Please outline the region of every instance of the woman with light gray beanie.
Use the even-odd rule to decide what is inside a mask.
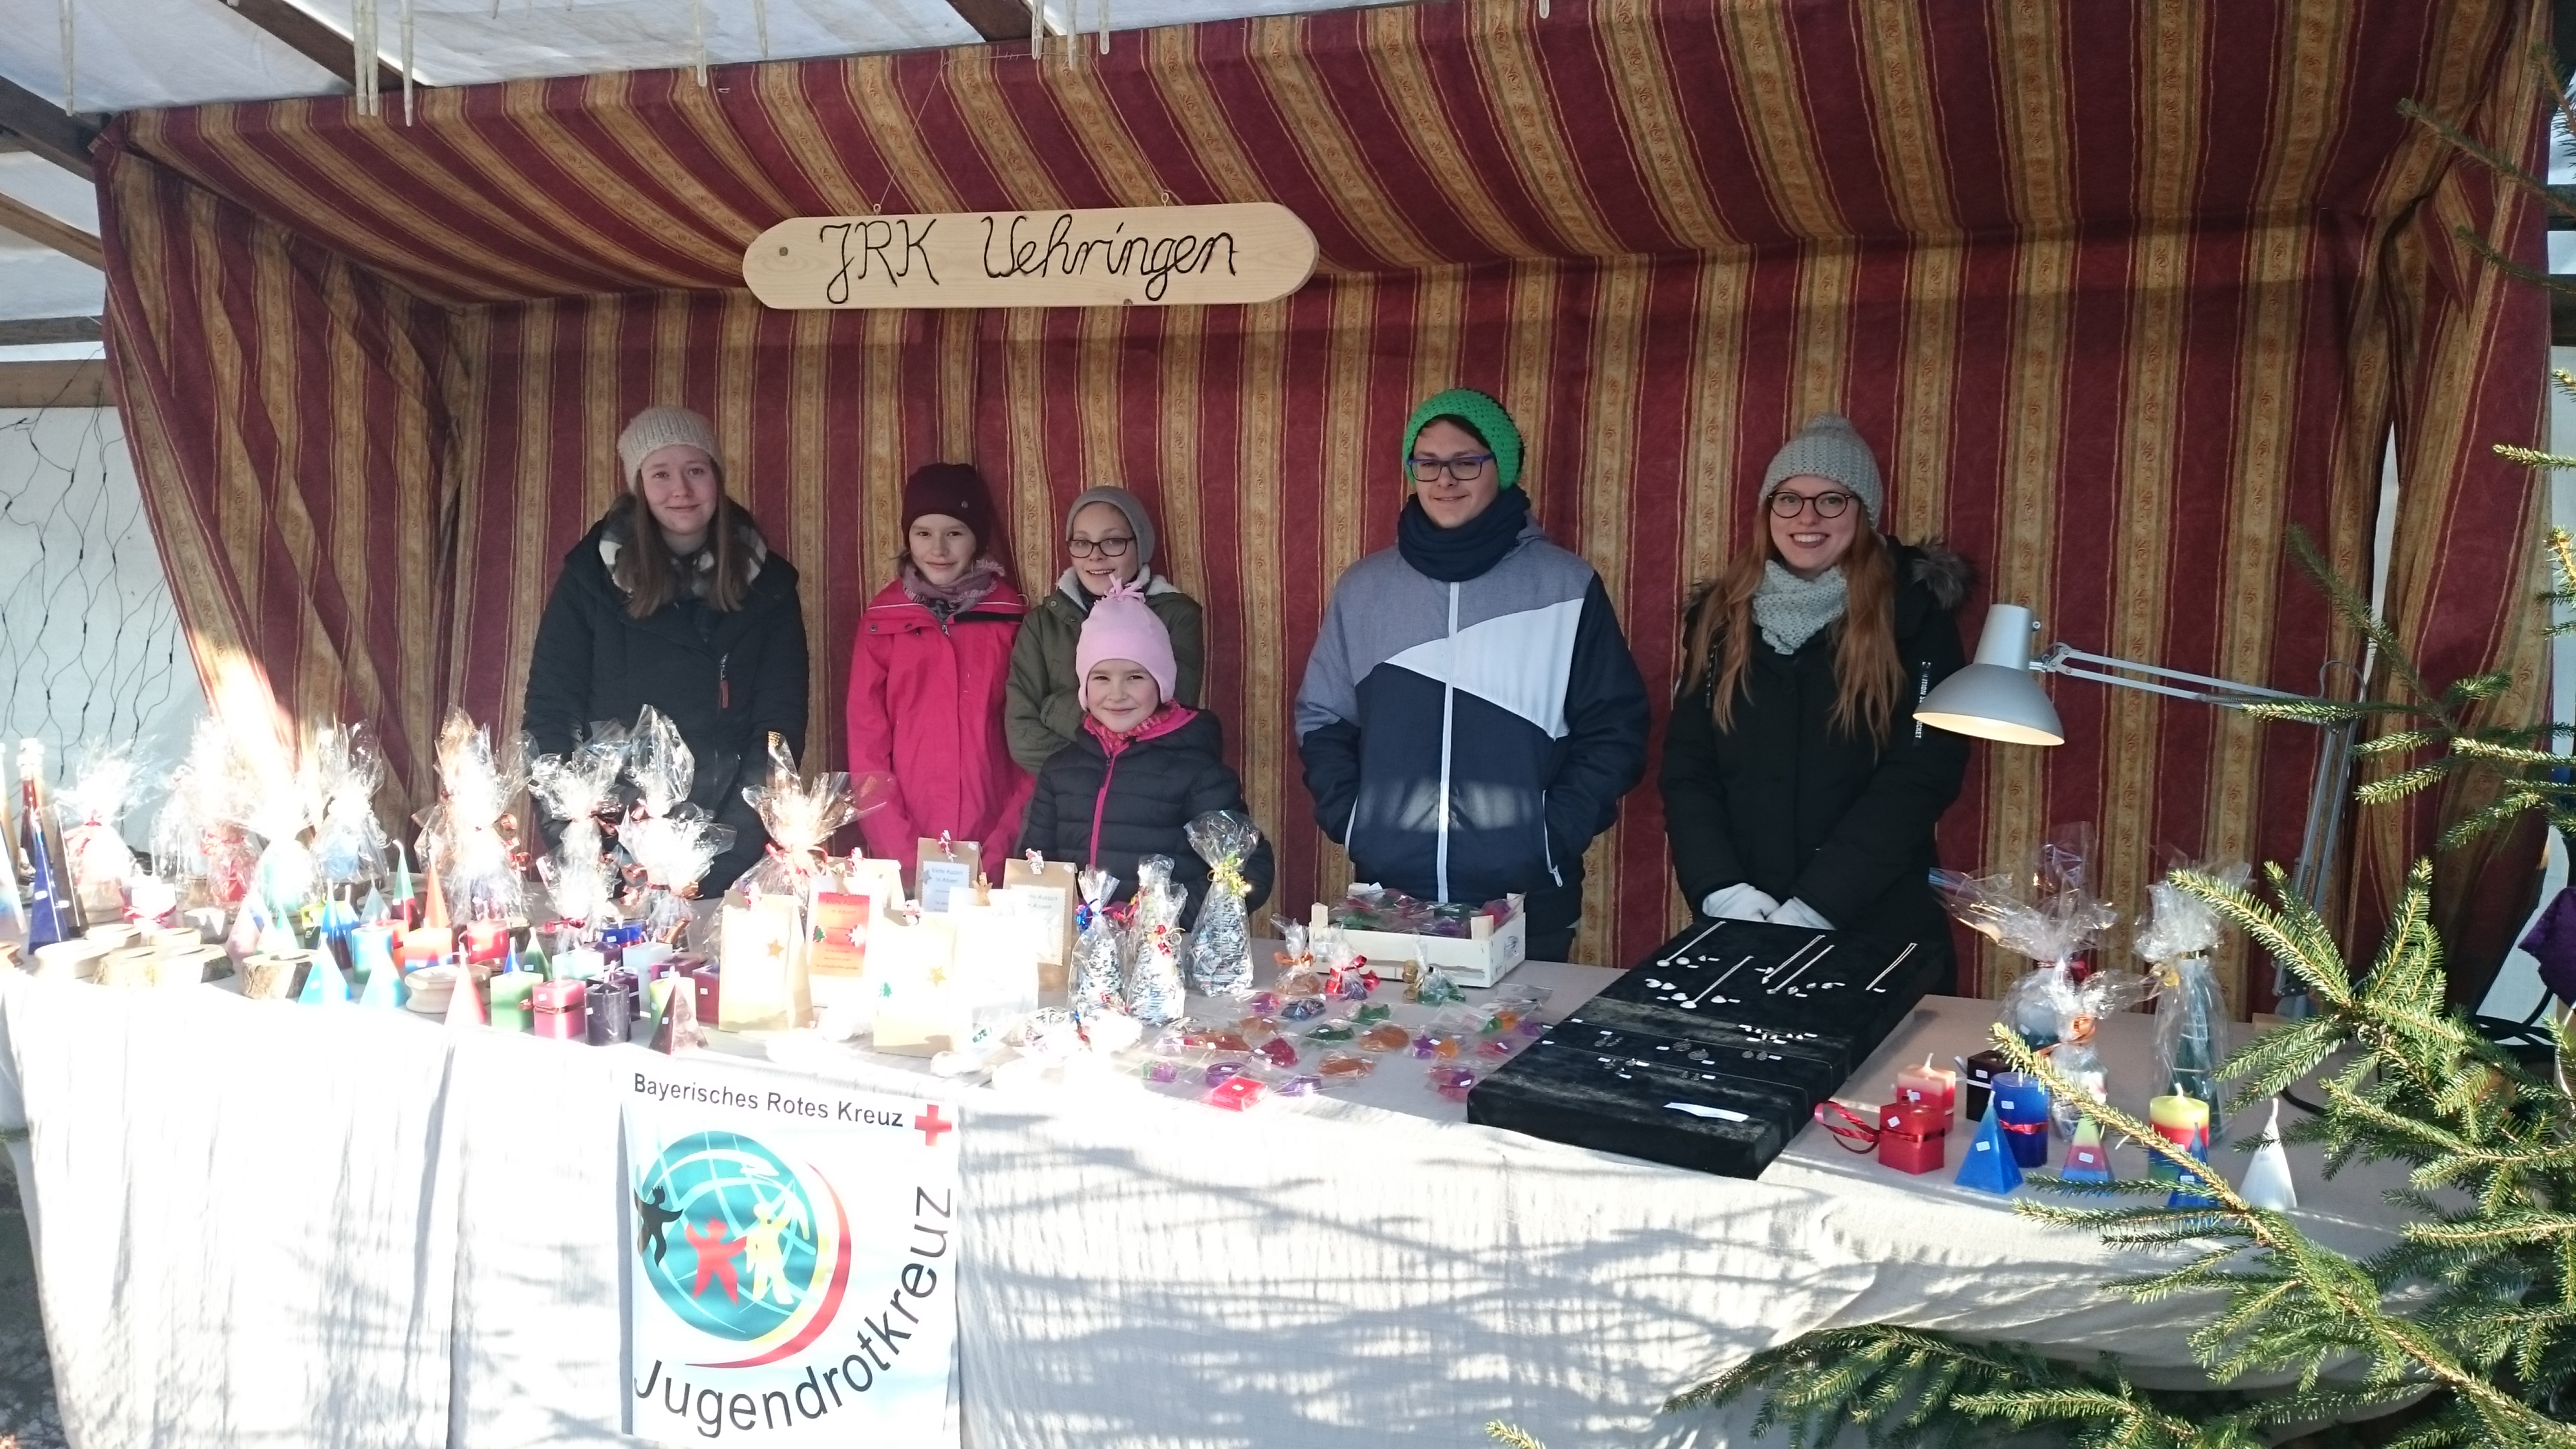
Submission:
[[[535,638],[524,700],[524,727],[540,753],[566,754],[595,721],[632,726],[645,704],[670,717],[696,760],[690,798],[736,832],[699,886],[703,895],[721,894],[763,851],[769,838],[739,788],[765,773],[766,737],[777,732],[801,755],[807,714],[808,657],[796,569],[770,549],[750,514],[727,496],[719,443],[707,418],[685,408],[653,407],[636,414],[616,442],[625,491],[565,557]]]
[[[1035,775],[1057,751],[1075,742],[1083,727],[1075,655],[1081,631],[1093,604],[1117,586],[1132,582],[1142,587],[1147,605],[1170,633],[1178,669],[1174,698],[1187,707],[1199,705],[1203,663],[1202,606],[1150,568],[1158,537],[1140,499],[1123,488],[1102,485],[1079,494],[1067,510],[1063,537],[1069,564],[1050,593],[1027,612],[1010,657],[1005,726],[1011,756],[1023,768]]]
[[[1880,534],[1886,499],[1875,455],[1846,418],[1824,413],[1783,444],[1766,470],[1745,544],[1720,579],[1696,591],[1685,615],[1683,672],[1659,774],[1671,854],[1686,897],[1703,916],[1762,920],[1920,942],[1942,963],[1953,962],[1947,917],[1928,886],[1937,820],[1958,793],[1968,756],[1965,738],[1915,723],[1911,712],[1926,692],[1965,663],[1954,615],[1973,579],[1965,562],[1935,542],[1902,546]]]

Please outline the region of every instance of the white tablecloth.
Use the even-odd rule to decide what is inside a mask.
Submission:
[[[2015,1219],[2005,1203],[1848,1156],[1811,1127],[1758,1183],[1705,1177],[1469,1125],[1397,1057],[1351,1100],[1283,1101],[1237,1116],[1117,1081],[1084,1092],[964,1090],[963,1380],[968,1442],[981,1446],[1481,1446],[1487,1419],[1516,1421],[1556,1448],[1737,1442],[1724,1421],[1658,1415],[1666,1395],[1758,1348],[1824,1325],[1890,1319],[2184,1368],[2189,1303],[2138,1308],[2093,1287],[2143,1260]],[[7,974],[0,982],[0,1120],[28,1124],[18,1151],[66,1432],[80,1449],[209,1444],[487,1446],[619,1442],[621,1244],[617,1106],[641,1047],[588,1048],[485,1031],[455,1034],[407,1015],[248,1002],[217,990],[118,991]],[[1992,1004],[1938,999],[1915,1014],[1847,1095],[1876,1102],[1898,1059],[1975,1050]],[[2306,1158],[2300,1178],[2324,1237],[2360,1250],[2380,1241],[2374,1177],[2324,1185]],[[803,1070],[902,1091],[919,1090],[921,1067],[804,1042],[792,1049]],[[2144,1097],[2145,1017],[2117,1017],[2104,1032],[2117,1097]],[[1615,973],[1533,964],[1520,978],[1558,986],[1557,1014]]]

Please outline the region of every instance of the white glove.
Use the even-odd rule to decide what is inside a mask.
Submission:
[[[1838,929],[1833,924],[1800,899],[1793,898],[1774,909],[1767,919],[1774,923],[1825,931]]]
[[[1748,883],[1740,883],[1711,892],[1700,904],[1703,915],[1714,918],[1760,921],[1767,919],[1779,906],[1776,900]]]

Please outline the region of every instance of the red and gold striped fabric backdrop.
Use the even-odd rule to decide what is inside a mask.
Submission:
[[[2351,575],[2366,569],[2388,427],[2406,469],[2389,614],[2437,676],[2524,662],[2530,480],[2481,449],[2537,432],[2546,306],[2464,257],[2454,225],[2536,258],[2536,215],[2395,111],[2410,96],[2518,156],[2540,156],[2542,83],[2520,63],[2542,20],[2504,0],[2064,6],[2013,0],[1931,7],[1691,0],[1460,1],[1122,34],[1112,55],[1032,62],[1023,46],[741,67],[429,91],[412,127],[322,100],[137,113],[118,124],[102,186],[111,275],[111,349],[160,537],[207,669],[247,662],[294,711],[375,719],[415,793],[429,785],[419,745],[450,703],[512,729],[533,626],[562,553],[614,494],[616,430],[640,406],[681,401],[715,418],[735,486],[808,579],[818,765],[837,753],[847,644],[861,601],[890,571],[901,476],[933,457],[974,460],[1006,496],[1026,586],[1046,587],[1061,504],[1086,485],[1125,483],[1160,513],[1169,571],[1208,606],[1210,690],[1295,904],[1341,881],[1299,781],[1289,707],[1331,583],[1354,558],[1393,541],[1400,422],[1421,394],[1462,382],[1500,396],[1531,440],[1526,482],[1548,530],[1599,566],[1658,692],[1673,678],[1680,599],[1743,540],[1763,463],[1806,415],[1845,411],[1881,453],[1898,535],[1941,535],[1980,565],[1989,597],[2026,602],[2078,646],[2303,691],[2327,658],[2356,653],[2284,561],[2288,530],[2306,528]],[[1318,235],[1323,270],[1300,294],[1259,308],[872,314],[768,313],[736,286],[742,244],[785,215],[1260,200],[1291,205]],[[2113,893],[2134,902],[2165,850],[2287,860],[2297,849],[2315,734],[2070,683],[2055,690],[2073,742],[2053,752],[1985,748],[1942,835],[1949,863],[2013,862],[2057,821],[2095,820]],[[1651,786],[1596,849],[1582,957],[1621,962],[1659,940],[1676,910]],[[2425,813],[2370,817],[2356,847],[2359,911],[2431,837]]]

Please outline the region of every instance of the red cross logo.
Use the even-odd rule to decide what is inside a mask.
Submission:
[[[913,1127],[923,1133],[926,1147],[935,1145],[940,1134],[953,1130],[955,1124],[941,1118],[938,1105],[934,1103],[927,1106],[925,1114],[915,1119]]]

